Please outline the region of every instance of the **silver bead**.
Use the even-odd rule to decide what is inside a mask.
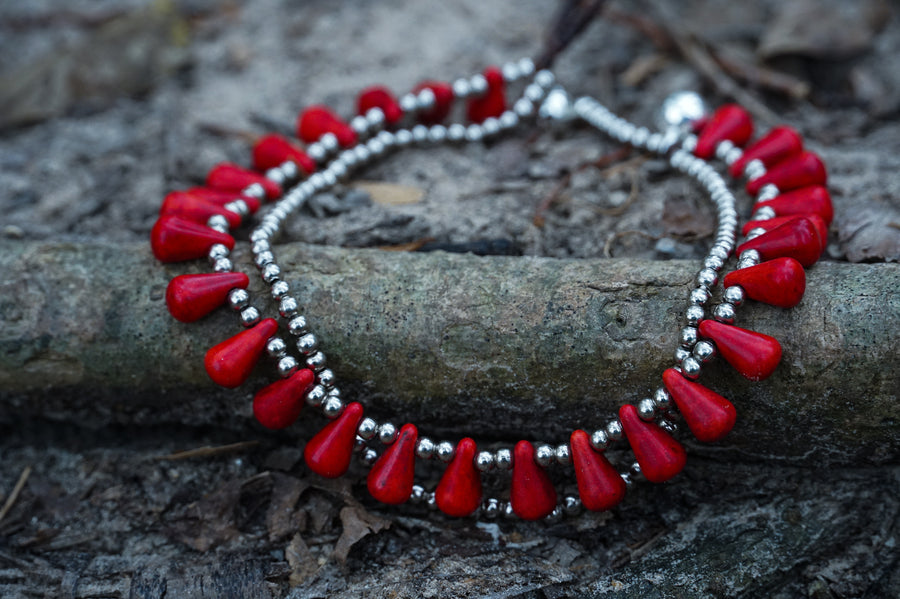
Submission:
[[[257,228],[252,231],[249,238],[252,243],[262,242],[264,241],[268,243],[269,239],[267,234],[261,230]],[[264,248],[268,250],[268,247]],[[256,251],[254,248],[254,254]]]
[[[688,129],[692,123],[706,114],[706,108],[702,99],[696,92],[682,91],[671,94],[663,101],[658,119],[661,129],[673,128]]]
[[[327,388],[331,388],[335,385],[336,377],[333,371],[327,368],[326,368],[316,373],[316,379],[319,383]],[[332,389],[332,391],[337,391],[337,389]]]
[[[697,277],[697,281],[698,285],[709,288],[715,286],[718,280],[718,275],[715,270],[704,268],[698,273]]]
[[[757,227],[748,231],[745,237],[748,241],[756,238],[766,233],[766,229],[761,227]]]
[[[710,297],[710,293],[705,287],[699,287],[692,290],[689,299],[691,303],[699,306],[703,306],[709,301]]]
[[[425,497],[425,490],[422,486],[418,485],[413,485],[412,490],[410,497],[410,501],[414,504],[418,504],[422,503]]]
[[[555,457],[555,451],[550,445],[540,445],[535,449],[534,459],[537,464],[545,468],[549,466]]]
[[[361,455],[361,460],[364,465],[368,466],[372,466],[377,461],[378,455],[375,450],[371,448],[367,448]]]
[[[230,259],[226,258],[220,258],[213,263],[213,268],[214,272],[220,273],[225,272],[229,272],[233,270],[233,265]]]
[[[366,118],[361,115],[359,115],[352,118],[350,122],[350,127],[359,135],[365,134],[368,130],[369,124]]]
[[[442,441],[435,448],[435,454],[438,459],[443,462],[446,463],[450,462],[453,458],[455,451],[453,444],[447,441]]]
[[[705,340],[701,340],[693,347],[693,356],[702,363],[706,363],[713,359],[715,355],[715,346],[710,342]]]
[[[301,315],[297,315],[289,321],[288,325],[288,329],[291,334],[297,336],[304,335],[307,331],[307,323],[305,317]]]
[[[266,344],[266,351],[271,357],[276,358],[283,356],[287,349],[286,343],[279,337],[271,337]]]
[[[500,133],[501,127],[498,119],[494,117],[489,117],[484,120],[481,126],[485,137],[490,137]]]
[[[733,285],[726,288],[724,294],[724,300],[737,307],[738,306],[742,305],[745,295],[743,288],[738,285]]]
[[[514,511],[510,502],[503,502],[501,505],[501,512],[504,518],[512,520],[518,518]]]
[[[413,140],[415,143],[420,144],[426,142],[428,139],[428,127],[420,124],[414,126],[411,131]]]
[[[341,390],[335,387],[329,388],[328,386],[324,385],[322,385],[326,387],[328,395],[330,396],[341,397]]]
[[[377,138],[383,145],[386,148],[390,148],[396,145],[396,139],[394,133],[390,131],[383,130],[378,133]]]
[[[296,345],[298,350],[305,356],[307,356],[317,351],[318,347],[318,339],[312,333],[308,333],[298,339]]]
[[[375,437],[377,430],[377,423],[372,418],[366,417],[360,423],[357,430],[357,434],[366,441],[370,440]]]
[[[208,252],[208,256],[210,263],[214,264],[218,259],[226,258],[230,255],[230,251],[226,245],[222,244],[215,244],[210,247]]]
[[[495,498],[490,498],[483,502],[482,509],[484,515],[486,519],[495,519],[499,515],[500,511],[499,501]]]
[[[326,417],[330,419],[337,418],[342,413],[344,406],[340,398],[332,396],[329,396],[325,401],[323,407],[323,412]]]
[[[723,262],[727,260],[730,255],[730,252],[722,246],[717,244],[712,247],[709,252],[709,255],[720,258]]]
[[[573,496],[565,496],[563,504],[563,510],[565,514],[570,516],[574,516],[580,513],[582,506],[581,500],[577,497]]]
[[[477,97],[482,96],[487,92],[488,84],[485,78],[482,74],[476,74],[469,78],[470,94]]]
[[[416,110],[428,110],[434,107],[436,100],[433,90],[427,87],[425,87],[419,91],[416,97]]]
[[[466,130],[466,140],[470,142],[476,142],[480,141],[483,137],[483,130],[481,126],[476,124],[470,124]]]
[[[272,284],[277,281],[280,277],[281,271],[280,267],[276,263],[272,263],[265,266],[262,271],[262,280],[268,284]]]
[[[527,118],[533,116],[535,112],[534,104],[525,98],[521,98],[515,102],[513,106],[513,110],[516,115],[521,118]]]
[[[416,454],[420,459],[427,460],[433,458],[435,446],[431,439],[426,437],[422,437],[417,441],[416,450]]]
[[[242,310],[240,314],[241,322],[243,326],[249,328],[254,326],[261,321],[261,317],[259,312],[254,306],[248,306]]]
[[[543,70],[537,72],[534,77],[534,83],[545,89],[548,89],[554,85],[555,81],[555,77],[552,72],[546,69],[541,69]]]
[[[319,138],[318,142],[328,154],[335,152],[340,146],[339,142],[335,134],[329,132],[324,134]]]
[[[687,308],[685,314],[685,318],[688,324],[692,326],[697,326],[703,319],[705,315],[703,308],[697,305],[692,305]]]
[[[774,218],[776,215],[773,209],[769,206],[766,206],[756,211],[750,220],[768,220]]]
[[[245,289],[237,288],[229,291],[228,298],[228,303],[230,307],[236,311],[239,311],[249,305],[249,294]]]
[[[298,365],[296,359],[293,357],[288,355],[281,357],[278,361],[277,366],[279,374],[282,378],[286,378],[295,373],[298,369]]]
[[[306,152],[308,156],[318,163],[322,163],[328,158],[328,153],[324,147],[319,143],[312,143],[306,147]]]
[[[517,63],[509,62],[502,65],[501,70],[505,82],[513,82],[519,79],[521,75],[521,73]]]
[[[396,439],[398,435],[398,432],[395,426],[391,423],[384,423],[379,426],[378,433],[378,437],[380,442],[387,445],[393,443]]]
[[[278,300],[282,299],[289,291],[289,285],[284,281],[279,281],[272,285],[270,292],[273,299]]]
[[[601,429],[597,429],[591,434],[590,443],[593,448],[598,451],[604,451],[609,445],[609,438],[607,432]]]
[[[509,449],[503,448],[505,449],[500,449],[495,452],[495,457],[494,462],[497,468],[501,470],[509,470],[512,466],[512,454]]]
[[[294,162],[289,160],[284,162],[280,166],[280,168],[285,177],[289,181],[295,181],[299,174],[299,170],[298,165]]]
[[[447,138],[447,128],[444,126],[439,124],[429,127],[428,134],[428,138],[430,142],[435,143],[443,143]]]
[[[461,141],[465,139],[466,127],[459,123],[453,123],[447,127],[447,138],[451,141]]]
[[[365,450],[368,446],[365,440],[357,435],[354,440],[354,444],[353,451],[355,453],[359,453]]]
[[[269,180],[281,186],[285,183],[286,177],[282,170],[278,167],[268,169],[265,173],[265,177]]]
[[[568,444],[560,444],[555,450],[555,460],[561,465],[569,465],[571,462],[571,454],[570,449]]]
[[[456,98],[463,99],[467,98],[471,93],[471,87],[468,79],[463,78],[459,78],[452,83],[452,87],[453,93]]]
[[[661,387],[661,388],[656,389],[653,400],[655,405],[658,410],[664,412],[668,411],[672,408],[673,404],[672,398],[666,389]]]
[[[402,147],[410,145],[414,140],[413,136],[411,131],[407,129],[402,129],[395,132],[395,139],[398,146]]]
[[[417,103],[416,95],[411,93],[407,93],[402,96],[397,100],[403,112],[407,113],[415,111]]]
[[[224,216],[219,214],[216,214],[208,218],[206,225],[210,228],[222,233],[227,233],[229,230],[229,225],[227,220]]]
[[[758,264],[760,260],[760,255],[757,250],[749,249],[742,252],[740,256],[740,260],[743,261],[750,262],[754,264]]]
[[[631,475],[636,477],[641,475],[642,471],[639,462],[633,462],[629,467],[629,472]]]
[[[316,372],[318,372],[324,369],[326,365],[326,358],[324,353],[320,351],[317,351],[306,358],[305,362],[307,367],[311,369]]]
[[[608,437],[610,441],[620,441],[623,437],[623,429],[621,423],[617,420],[613,420],[607,425],[606,430]]]
[[[502,113],[499,119],[499,124],[502,129],[510,129],[516,127],[519,123],[519,117],[514,111],[508,110]]]
[[[729,303],[725,302],[716,306],[713,315],[715,320],[727,324],[733,324],[736,314],[735,307]]]
[[[761,188],[757,195],[756,202],[758,203],[766,201],[773,199],[779,195],[780,191],[775,185],[771,184],[767,184]]]
[[[766,169],[763,163],[757,159],[749,161],[744,168],[743,174],[750,180],[758,178],[762,176],[766,173]]]
[[[690,380],[695,380],[699,377],[701,369],[701,365],[699,361],[692,356],[687,356],[681,363],[681,369],[684,376]]]
[[[683,347],[687,348],[691,348],[697,342],[698,338],[698,329],[695,327],[689,327],[682,328],[680,335],[680,342]]]
[[[430,510],[435,511],[437,508],[436,496],[434,492],[427,492],[424,498],[424,502]]]
[[[525,57],[518,61],[518,67],[520,71],[522,77],[529,77],[533,74],[535,70],[535,66],[533,61],[529,58]]]
[[[481,451],[476,455],[475,464],[477,469],[482,472],[487,472],[493,469],[494,465],[494,454],[488,451]]]
[[[704,261],[704,267],[718,271],[720,271],[724,266],[724,260],[717,256],[707,256]]]
[[[306,403],[312,407],[317,407],[322,404],[327,396],[327,391],[322,385],[315,385],[307,394],[306,399]]]
[[[637,410],[640,418],[645,421],[652,421],[656,415],[656,406],[653,400],[648,398],[644,398],[638,403]]]
[[[549,524],[558,523],[562,518],[562,510],[560,506],[556,506],[551,512],[551,513],[544,518],[544,521]]]
[[[241,190],[240,195],[244,195],[258,199],[264,198],[266,194],[265,190],[260,183],[253,183]]]
[[[682,347],[677,347],[674,352],[674,356],[676,363],[679,363],[689,356],[691,355],[691,351],[687,349]]]
[[[659,426],[672,435],[678,431],[678,427],[675,423],[667,419],[663,419],[658,422]]]
[[[290,319],[298,312],[298,303],[296,299],[290,296],[284,296],[279,303],[279,313],[283,318]]]

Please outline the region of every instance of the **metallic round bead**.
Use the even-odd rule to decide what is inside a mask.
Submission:
[[[318,372],[316,376],[318,383],[328,388],[329,388],[334,392],[339,390],[331,388],[335,385],[336,377],[333,371],[327,368]]]
[[[488,86],[486,79],[482,74],[476,74],[469,78],[470,94],[476,97],[483,96],[487,92]]]
[[[313,333],[307,333],[298,339],[296,343],[297,348],[305,357],[314,353],[318,350],[318,339]]]
[[[426,87],[419,91],[416,97],[416,110],[428,110],[434,107],[436,100],[434,93],[430,88]]]
[[[555,461],[561,465],[568,465],[571,463],[572,459],[570,448],[568,444],[560,444],[555,450]]]
[[[766,206],[757,210],[752,217],[752,220],[768,220],[776,216],[774,209],[768,206]]]
[[[286,176],[280,167],[269,168],[265,173],[265,177],[269,180],[275,183],[280,186],[284,184],[286,180]]]
[[[723,262],[727,260],[730,256],[730,252],[721,245],[716,244],[710,249],[709,254],[711,256],[720,258]]]
[[[523,93],[523,99],[533,104],[539,103],[544,97],[546,93],[545,89],[536,84],[532,83],[532,84],[527,85]]]
[[[377,432],[378,425],[372,418],[366,417],[360,423],[357,430],[357,434],[363,439],[367,441],[373,439]]]
[[[328,386],[322,385],[325,386],[327,390],[328,396],[332,396],[339,397],[341,396],[341,392],[339,388],[333,387],[329,388]]]
[[[624,432],[621,424],[617,419],[610,422],[606,427],[607,435],[610,441],[619,441],[623,438]]]
[[[366,144],[366,146],[369,150],[373,158],[378,157],[384,154],[385,150],[385,146],[381,141],[376,138],[371,138]]]
[[[518,67],[520,71],[522,77],[529,77],[533,74],[535,70],[535,66],[533,61],[529,58],[525,57],[518,61]]]
[[[335,152],[340,146],[339,142],[335,134],[329,132],[324,134],[319,138],[318,142],[324,149],[328,154]]]
[[[384,423],[379,426],[378,433],[378,438],[380,442],[387,445],[393,443],[396,439],[398,435],[398,431],[392,423]]]
[[[517,63],[509,62],[502,65],[501,70],[505,82],[513,82],[517,80],[521,77],[521,72]]]
[[[219,232],[226,233],[229,231],[229,225],[227,220],[224,216],[219,214],[216,214],[208,218],[207,223],[206,223],[208,227],[213,229]]]
[[[690,380],[695,380],[699,377],[701,369],[701,363],[692,356],[687,356],[681,363],[681,369],[684,376]]]
[[[240,194],[258,199],[264,198],[266,194],[265,190],[260,183],[253,183],[241,190]]]
[[[698,285],[708,288],[715,286],[718,280],[718,274],[715,270],[704,268],[698,274],[696,278]]]
[[[395,132],[395,136],[396,144],[401,147],[406,146],[410,144],[414,141],[413,136],[411,131],[407,129],[402,129]]]
[[[475,464],[477,469],[482,472],[487,472],[493,469],[494,465],[494,454],[488,451],[481,451],[476,455]]]
[[[653,400],[656,407],[659,411],[664,412],[668,411],[674,406],[673,401],[670,395],[666,389],[662,387],[655,390]]]
[[[426,437],[422,437],[417,441],[416,450],[416,454],[420,459],[427,460],[432,459],[434,454],[435,446],[432,440]]]
[[[453,458],[455,451],[453,444],[447,441],[442,441],[435,448],[435,454],[438,459],[443,462],[446,463],[450,462]]]
[[[781,192],[775,185],[771,184],[767,184],[760,189],[757,195],[756,202],[762,202],[767,201],[773,199],[778,196]]]
[[[402,96],[397,100],[403,112],[408,113],[416,110],[417,102],[416,95],[411,93],[407,93]]]
[[[565,514],[570,516],[574,516],[580,513],[582,506],[580,498],[573,496],[565,496],[563,503],[563,510]]]
[[[461,141],[465,139],[466,127],[459,123],[453,123],[447,127],[447,138],[451,141]]]
[[[420,124],[414,126],[411,130],[413,141],[418,144],[425,143],[428,139],[428,127]]]
[[[725,302],[716,306],[713,315],[715,320],[727,324],[733,324],[736,314],[734,305]]]
[[[383,145],[386,149],[392,147],[396,145],[396,138],[393,132],[385,130],[383,130],[378,133],[377,138]]]
[[[646,398],[638,402],[637,410],[640,418],[645,421],[652,421],[656,416],[656,407],[655,403],[652,399]]]
[[[509,470],[512,466],[512,452],[508,449],[504,448],[496,451],[494,461],[496,467],[500,470]]]
[[[550,445],[539,445],[535,451],[535,462],[539,465],[546,468],[551,464],[555,456],[555,451]]]
[[[361,455],[361,460],[364,465],[368,466],[372,466],[377,461],[378,455],[375,450],[371,448],[367,448]]]
[[[226,258],[219,258],[213,265],[213,270],[218,273],[229,272],[233,271],[233,265],[230,259]]]
[[[274,358],[278,358],[284,355],[287,350],[287,346],[283,339],[279,337],[271,337],[266,344],[266,350],[269,355]]]
[[[444,126],[439,124],[429,127],[428,134],[428,138],[430,142],[435,143],[443,143],[447,138],[447,128]]]
[[[269,236],[258,228],[252,231],[249,238],[251,242],[255,243],[264,241],[267,242],[269,241]],[[256,253],[256,250],[253,251]]]
[[[483,502],[482,511],[486,519],[495,519],[499,515],[500,511],[500,506],[499,501],[495,498],[489,498]]]
[[[373,107],[366,112],[365,117],[373,131],[377,131],[381,129],[385,122],[385,115],[381,108]]]
[[[560,506],[556,506],[549,515],[547,515],[544,519],[545,522],[550,524],[559,522],[562,518],[562,509]]]
[[[332,170],[325,170],[320,173],[322,177],[324,184],[323,188],[331,188],[337,184],[337,178]]]
[[[691,348],[697,342],[698,338],[698,329],[695,327],[689,327],[691,326],[682,328],[680,335],[680,342],[683,347],[687,348]]]
[[[693,347],[693,356],[702,363],[706,363],[713,359],[716,353],[714,345],[710,342],[705,340],[701,340]]]
[[[274,263],[270,263],[265,266],[262,271],[261,275],[264,282],[268,284],[272,284],[280,279],[281,270],[279,266]]]
[[[639,462],[633,462],[629,467],[629,472],[632,476],[637,477],[641,475],[642,471]]]
[[[327,391],[322,385],[316,385],[307,393],[306,402],[310,407],[318,407],[324,402],[327,396]]]
[[[287,282],[283,281],[279,281],[272,285],[270,292],[273,299],[277,300],[281,300],[289,291],[289,286]]]
[[[346,180],[349,171],[347,165],[339,160],[335,160],[337,161],[332,162],[328,169],[334,176],[338,181],[342,181]]]
[[[478,142],[483,138],[484,132],[483,128],[479,125],[475,124],[470,124],[466,130],[466,140],[470,142]]]
[[[740,258],[741,261],[751,262],[754,264],[758,264],[760,260],[760,255],[757,250],[750,249],[745,251],[741,253]]]
[[[254,326],[261,321],[261,317],[259,312],[254,306],[248,306],[242,310],[240,314],[241,322],[244,327],[249,328]]]
[[[609,445],[609,438],[607,432],[602,429],[598,429],[591,434],[590,443],[593,448],[598,451],[605,451]]]
[[[361,165],[367,163],[371,159],[372,155],[370,149],[365,145],[358,145],[354,147],[353,151],[356,157],[357,164]]]
[[[758,160],[752,160],[745,166],[743,174],[750,180],[758,178],[764,175],[766,171],[764,164]]]
[[[659,426],[672,435],[678,431],[678,427],[675,423],[670,420],[666,419],[661,419],[658,423]]]
[[[299,169],[296,163],[290,160],[289,160],[282,163],[279,167],[287,180],[292,181],[296,180],[299,174]]]
[[[707,256],[704,261],[704,267],[710,269],[714,270],[719,271],[724,267],[724,260],[717,256]]]
[[[304,335],[307,331],[307,323],[305,317],[301,315],[297,315],[289,321],[288,325],[288,329],[291,334],[297,336]]]
[[[290,319],[298,312],[298,303],[296,299],[290,296],[284,296],[279,303],[279,313],[283,318]]]
[[[745,237],[748,241],[760,236],[766,233],[765,229],[761,227],[757,227],[748,231]]]
[[[228,298],[228,303],[231,308],[236,311],[239,311],[249,305],[249,294],[245,289],[237,288],[229,291]]]
[[[317,351],[306,358],[305,362],[307,367],[316,372],[318,372],[324,369],[326,365],[326,357],[324,353],[320,351]]]
[[[226,245],[222,244],[215,244],[210,247],[208,252],[208,256],[210,263],[214,263],[218,260],[222,258],[226,258],[230,255],[230,251]]]
[[[541,87],[545,89],[549,89],[554,85],[555,81],[555,77],[552,72],[546,69],[541,69],[543,70],[537,72],[534,77],[534,82]]]
[[[511,129],[515,127],[519,124],[519,116],[513,111],[508,110],[503,112],[499,118],[499,124],[502,129]]]
[[[330,395],[325,401],[323,405],[323,412],[326,417],[330,419],[336,418],[343,412],[344,405],[341,399]]]
[[[726,288],[724,292],[724,300],[737,307],[743,304],[745,296],[743,288],[738,285],[733,285]]]
[[[692,326],[696,326],[702,321],[705,316],[704,310],[701,306],[693,305],[688,307],[685,313],[685,318],[688,324]]]
[[[501,513],[505,519],[513,520],[517,518],[517,516],[514,511],[510,502],[502,502],[500,508],[501,506]]]
[[[687,357],[691,355],[691,351],[687,349],[682,347],[677,347],[674,352],[674,357],[676,362],[679,363]]]
[[[424,501],[425,495],[425,490],[422,486],[418,485],[413,485],[412,490],[410,498],[411,503],[416,504],[420,504]]]
[[[459,78],[452,83],[452,87],[453,93],[456,98],[463,99],[467,98],[471,93],[471,86],[468,79],[464,78]]]
[[[705,287],[699,287],[692,290],[689,299],[692,304],[700,306],[704,306],[708,302],[710,298],[710,293]]]
[[[672,128],[689,128],[692,123],[705,115],[706,108],[702,99],[697,93],[688,91],[672,93],[663,101],[658,119],[661,129]]]
[[[436,496],[434,492],[427,492],[424,499],[424,502],[430,510],[435,511],[438,507],[436,501]]]
[[[294,357],[288,355],[281,357],[278,361],[277,366],[279,374],[282,378],[286,378],[294,374],[298,369],[298,363]]]
[[[368,446],[365,440],[357,435],[354,440],[353,453],[359,453],[365,450]]]
[[[494,117],[489,117],[485,119],[481,126],[485,137],[490,137],[495,135],[499,133],[501,129],[500,123],[498,119]]]
[[[521,118],[527,118],[534,115],[535,111],[534,105],[527,99],[521,98],[515,102],[513,106],[513,110],[516,115]]]

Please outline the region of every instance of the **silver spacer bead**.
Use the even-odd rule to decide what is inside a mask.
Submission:
[[[484,132],[482,126],[475,124],[470,124],[466,130],[466,140],[470,142],[476,142],[480,141],[483,137]]]
[[[461,141],[465,139],[466,130],[465,126],[459,123],[453,123],[447,127],[447,139],[454,142]]]
[[[692,326],[697,326],[703,319],[705,315],[703,308],[697,305],[693,305],[688,307],[685,313],[685,318],[688,324]]]
[[[308,156],[318,163],[322,163],[328,158],[328,153],[322,144],[318,143],[313,143],[306,147],[306,152]]]
[[[298,350],[305,356],[307,356],[317,351],[318,347],[318,341],[315,335],[308,333],[298,339],[296,345]]]
[[[682,328],[680,335],[680,342],[683,347],[687,348],[691,348],[697,342],[698,338],[698,329],[695,327],[689,327]]]
[[[710,293],[705,287],[699,287],[692,290],[689,297],[689,301],[694,305],[703,306],[709,301],[710,297]]]
[[[434,454],[435,446],[432,440],[426,437],[422,437],[417,441],[416,450],[416,454],[420,459],[427,460],[432,459]]]
[[[262,278],[264,282],[270,285],[279,280],[281,272],[280,267],[274,263],[270,263],[265,266],[262,271]]]
[[[498,516],[500,512],[500,508],[499,501],[495,498],[489,498],[483,502],[482,507],[482,511],[486,519],[494,519]]]
[[[229,272],[233,270],[233,265],[230,259],[226,258],[220,258],[213,263],[213,268],[214,272],[220,273],[225,272]]]
[[[608,437],[611,441],[619,441],[623,438],[624,432],[621,423],[617,420],[613,420],[606,426],[606,430]]]
[[[555,450],[555,459],[558,464],[565,466],[571,464],[572,458],[570,448],[568,444],[560,444]]]
[[[206,225],[210,228],[222,233],[227,233],[229,230],[229,225],[227,219],[223,216],[219,214],[216,214],[208,218]]]
[[[549,89],[554,85],[555,81],[555,77],[552,72],[546,69],[541,69],[543,70],[537,72],[534,77],[534,83],[545,89]]]
[[[399,433],[395,426],[391,423],[384,423],[379,426],[378,433],[378,437],[380,442],[386,445],[393,443],[396,439]]]
[[[435,448],[435,454],[438,459],[443,462],[446,463],[450,462],[453,458],[455,454],[455,449],[452,443],[444,441],[438,444]]]
[[[519,60],[518,63],[518,67],[520,71],[522,77],[530,77],[534,73],[535,69],[534,63],[531,59],[526,57]]]
[[[680,364],[684,359],[691,355],[691,351],[687,349],[682,347],[675,348],[674,355],[675,361]]]
[[[365,116],[357,115],[351,119],[350,123],[350,127],[359,135],[364,135],[368,130],[369,124]]]
[[[645,421],[652,421],[656,416],[656,406],[653,400],[648,398],[645,398],[640,401],[637,406],[638,416]]]
[[[321,406],[327,396],[327,391],[322,385],[316,385],[307,393],[306,402],[310,407],[316,407]]]
[[[559,522],[562,518],[562,509],[560,506],[556,506],[549,515],[544,518],[545,523],[551,524]]]
[[[580,498],[573,496],[566,496],[564,499],[563,506],[562,508],[566,515],[570,516],[574,516],[580,513],[582,506]]]
[[[727,324],[733,324],[736,314],[735,307],[729,303],[725,302],[716,306],[713,315],[715,320]]]
[[[323,405],[323,412],[326,417],[330,419],[337,418],[342,413],[344,406],[342,401],[340,398],[333,396],[329,396],[325,401]]]
[[[318,142],[328,154],[335,152],[340,146],[339,142],[335,134],[329,132],[324,134],[319,138]]]
[[[291,334],[297,336],[304,335],[307,331],[307,323],[305,317],[301,315],[297,315],[289,321],[288,325],[288,329]]]
[[[416,110],[428,110],[434,107],[436,100],[433,90],[427,87],[420,90],[416,96]]]
[[[283,281],[278,281],[272,285],[270,292],[273,299],[277,300],[281,300],[289,291],[289,286],[287,282]]]
[[[700,376],[701,366],[700,362],[691,355],[682,360],[681,365],[682,374],[689,380],[696,380]]]
[[[743,262],[749,262],[753,264],[759,264],[760,260],[760,256],[757,250],[750,249],[752,250],[746,250],[742,252],[739,259]]]
[[[336,377],[333,371],[327,368],[326,368],[316,373],[316,379],[318,383],[328,388],[334,387],[336,381]],[[333,391],[337,391],[337,389],[330,389]]]
[[[287,355],[282,357],[278,361],[277,366],[279,374],[282,378],[288,378],[298,370],[298,363],[294,357]]]
[[[282,318],[289,319],[293,318],[296,314],[298,310],[298,303],[296,299],[290,296],[284,296],[279,303],[279,313]]]
[[[718,274],[715,270],[704,268],[698,274],[696,278],[698,285],[708,288],[715,286],[718,280]]]
[[[283,339],[279,337],[271,337],[266,344],[266,350],[269,356],[275,358],[279,358],[286,354],[287,346]]]
[[[494,468],[494,454],[488,451],[481,451],[476,455],[475,464],[477,469],[482,472],[488,472]]]
[[[413,485],[412,490],[410,497],[410,501],[414,504],[419,504],[423,502],[425,498],[426,491],[422,486],[418,485]]]
[[[591,434],[590,443],[593,448],[598,451],[602,451],[606,450],[610,443],[608,435],[606,431],[601,429],[597,429]]]
[[[249,294],[245,289],[239,288],[231,290],[228,295],[228,303],[231,308],[236,311],[239,311],[249,305]]]
[[[456,98],[463,99],[467,98],[471,93],[471,86],[468,79],[464,78],[459,78],[452,83],[452,87],[453,93]]]
[[[417,102],[416,95],[411,93],[407,93],[402,96],[397,100],[403,112],[406,113],[412,112],[416,110]]]
[[[519,68],[518,63],[513,62],[509,62],[502,65],[501,70],[504,80],[506,83],[517,81],[521,76],[521,72]]]
[[[307,367],[316,372],[320,372],[325,368],[326,364],[326,358],[324,352],[318,351],[308,356],[307,355],[305,362]]]
[[[372,466],[377,461],[378,455],[375,450],[371,448],[367,448],[361,455],[361,460],[364,465],[368,466]]]
[[[718,271],[720,271],[724,266],[724,260],[717,256],[707,256],[704,261],[704,267]]]
[[[498,470],[509,470],[512,466],[512,452],[508,449],[504,448],[496,451],[495,454],[494,462]]]
[[[513,106],[513,110],[516,115],[521,118],[527,118],[533,116],[535,112],[535,108],[532,102],[525,98],[521,98],[515,102]]]
[[[713,359],[715,355],[715,346],[710,342],[705,340],[701,340],[693,347],[693,356],[702,363],[706,363]]]
[[[726,288],[723,296],[725,301],[737,307],[743,304],[745,296],[743,288],[738,285],[733,285]]]
[[[249,328],[254,326],[261,321],[261,317],[259,312],[254,306],[248,306],[242,310],[240,314],[241,322],[244,327]]]
[[[488,84],[485,77],[481,74],[477,74],[470,77],[469,82],[471,95],[478,97],[482,96],[488,91]]]
[[[286,177],[284,173],[280,167],[269,168],[265,173],[265,177],[269,180],[281,186],[285,183]]]
[[[357,434],[363,439],[367,441],[373,439],[377,432],[378,425],[372,418],[366,417],[360,423],[357,430]]]
[[[222,258],[226,258],[230,255],[230,251],[226,245],[222,244],[215,244],[210,247],[208,253],[208,257],[212,265],[218,260]]]
[[[669,411],[674,406],[671,396],[665,388],[661,387],[655,390],[653,401],[658,411],[665,412]]]
[[[550,445],[539,445],[535,450],[534,459],[537,464],[545,468],[549,466],[555,457],[555,451]]]

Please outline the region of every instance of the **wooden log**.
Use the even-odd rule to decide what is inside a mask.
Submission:
[[[520,436],[558,442],[575,426],[590,428],[606,422],[618,405],[650,395],[660,383],[660,372],[670,365],[696,264],[678,261],[570,260],[403,253],[318,247],[296,243],[276,247],[278,259],[348,398],[361,397],[376,415],[413,419],[435,434],[456,438],[460,432],[507,440]],[[178,273],[203,271],[201,263],[160,265],[144,244],[64,244],[4,242],[0,246],[0,420],[22,413],[99,425],[180,423],[235,428],[247,426],[252,393],[275,375],[270,361],[259,367],[252,381],[237,391],[219,391],[202,369],[205,349],[240,330],[235,315],[225,308],[194,325],[176,322],[165,312],[165,284]],[[808,292],[797,309],[782,310],[750,302],[739,310],[738,324],[779,337],[785,353],[776,375],[761,383],[745,382],[720,360],[705,369],[703,381],[736,403],[740,421],[726,444],[707,450],[802,461],[825,458],[836,463],[894,460],[900,453],[900,377],[895,352],[900,325],[899,266],[895,264],[855,265],[820,263],[808,272]],[[250,293],[263,313],[275,311],[255,276]],[[246,247],[240,245],[234,256],[236,264],[246,263]]]

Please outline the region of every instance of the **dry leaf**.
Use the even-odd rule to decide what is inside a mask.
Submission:
[[[300,496],[308,488],[309,484],[294,477],[272,472],[271,476],[273,480],[272,497],[266,515],[266,524],[270,541],[275,541],[297,531],[300,523],[301,514],[306,512],[295,510],[295,506]]]
[[[715,225],[712,215],[707,210],[698,208],[696,201],[686,197],[667,197],[665,201],[662,221],[667,235],[679,237],[705,237],[713,233]]]
[[[289,577],[289,584],[293,587],[297,586],[318,570],[318,565],[316,559],[311,552],[299,533],[297,533],[292,539],[290,543],[285,550],[285,557],[291,569],[291,573]]]
[[[866,262],[877,261],[900,262],[900,231],[897,227],[900,222],[900,209],[881,198],[876,197],[867,203],[862,203],[849,212],[848,216],[837,222],[839,240],[843,251],[850,262]]]
[[[416,187],[384,182],[359,182],[353,186],[362,190],[369,194],[372,200],[377,204],[390,206],[414,204],[421,202],[424,197],[425,193],[423,189]]]
[[[183,514],[177,515],[167,529],[168,534],[177,540],[201,552],[234,538],[239,533],[235,524],[235,509],[240,499],[243,481],[233,480],[220,487],[200,500],[185,506]]]
[[[346,560],[353,545],[371,533],[376,533],[390,527],[391,521],[379,517],[367,511],[360,505],[352,505],[343,508],[340,513],[342,525],[342,533],[335,546],[333,555],[343,564]]]

